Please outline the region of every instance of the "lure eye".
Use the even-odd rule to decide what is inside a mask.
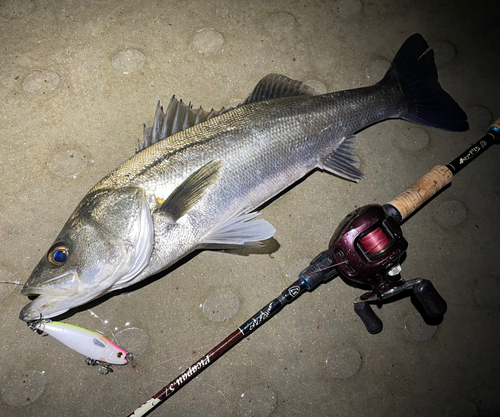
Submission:
[[[50,251],[49,252],[48,257],[48,261],[57,266],[61,266],[62,265],[66,262],[69,255],[69,251],[67,247],[63,246],[56,246]]]
[[[122,358],[123,354],[122,352],[118,352],[117,355],[118,358]]]

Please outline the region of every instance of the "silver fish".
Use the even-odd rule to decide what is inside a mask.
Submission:
[[[458,105],[439,85],[432,52],[421,35],[415,34],[405,41],[384,78],[373,86],[319,95],[302,83],[274,73],[263,78],[244,102],[236,108],[207,112],[173,99],[166,112],[158,105],[153,126],[145,129],[138,153],[106,176],[90,190],[75,210],[24,286],[22,293],[28,296],[38,296],[21,310],[20,319],[25,321],[53,317],[112,291],[132,285],[164,269],[198,248],[250,245],[273,236],[275,230],[266,220],[251,220],[259,214],[252,211],[317,167],[356,182],[364,176],[357,167],[358,159],[354,153],[355,133],[368,126],[386,119],[399,118],[412,122],[453,131],[468,130],[467,116]]]

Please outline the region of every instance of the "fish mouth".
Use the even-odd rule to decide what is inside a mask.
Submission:
[[[26,282],[21,291],[21,294],[26,296],[47,295],[56,296],[69,295],[73,295],[77,293],[79,289],[79,283],[78,274],[74,271],[68,271],[68,272],[45,281],[41,285],[37,285],[37,281],[33,282],[31,278]],[[35,285],[30,285],[30,283],[34,283]]]
[[[22,295],[31,296],[36,297],[21,310],[19,317],[22,321],[28,322],[42,318],[51,318],[63,314],[71,308],[75,306],[74,297],[79,294],[80,285],[77,272],[71,271],[64,274],[46,281],[41,285],[29,285],[30,280],[25,284],[21,292]]]
[[[51,318],[63,314],[71,308],[63,306],[67,303],[68,298],[67,296],[39,295],[36,298],[26,305],[21,311],[19,315],[20,320],[28,322],[44,318]]]

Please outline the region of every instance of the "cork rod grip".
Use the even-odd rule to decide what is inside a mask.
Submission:
[[[441,189],[451,182],[453,175],[451,171],[444,165],[438,165],[426,174],[418,181],[406,190],[400,194],[394,199],[389,202],[389,204],[395,207],[400,212],[402,219],[404,219],[417,209]]]

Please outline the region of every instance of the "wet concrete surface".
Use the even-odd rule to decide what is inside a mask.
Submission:
[[[51,338],[31,333],[17,315],[28,299],[20,294],[21,285],[0,284],[1,416],[64,416],[127,415],[282,291],[318,252],[324,251],[336,226],[350,210],[365,204],[387,202],[437,164],[446,164],[483,135],[492,120],[500,115],[499,59],[500,33],[496,1],[368,1],[364,0],[248,2],[236,1],[27,1],[0,1],[0,179],[0,281],[24,283],[81,198],[103,175],[134,154],[144,123],[151,125],[157,100],[167,103],[172,94],[208,109],[242,101],[262,76],[274,72],[305,81],[323,93],[372,84],[381,78],[402,42],[415,31],[421,33],[435,50],[441,84],[468,113],[471,129],[464,133],[451,133],[398,121],[384,122],[359,133],[358,151],[366,178],[357,185],[317,170],[263,209],[263,217],[277,228],[276,236],[262,250],[241,254],[206,251],[188,258],[165,276],[67,314],[63,321],[100,332],[136,354],[136,367],[125,366],[106,376],[84,364],[83,357]],[[427,416],[468,417],[500,416],[499,379],[500,272],[498,250],[500,198],[499,149],[493,148],[457,176],[450,187],[402,226],[410,246],[403,267],[403,278],[429,278],[449,305],[442,324],[426,325],[408,297],[377,310],[385,329],[378,335],[369,335],[353,310],[353,300],[363,292],[337,279],[294,302],[161,406],[152,415],[187,416]]]

